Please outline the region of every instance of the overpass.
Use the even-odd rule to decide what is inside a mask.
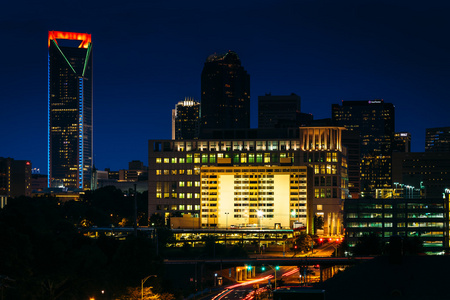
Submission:
[[[175,269],[182,267],[191,269],[190,275],[190,280],[198,282],[198,275],[203,282],[205,278],[211,277],[213,273],[218,273],[235,281],[241,281],[256,277],[256,268],[263,265],[280,266],[295,266],[302,268],[309,266],[318,266],[320,273],[320,282],[332,277],[336,273],[340,266],[349,266],[362,263],[370,260],[375,257],[352,257],[350,258],[344,257],[333,258],[329,257],[294,257],[290,258],[282,257],[271,257],[224,259],[195,259],[191,260],[175,259],[165,259],[164,263],[167,267]],[[184,280],[180,277],[178,277],[178,280]],[[205,273],[205,268],[208,270]],[[176,275],[181,276],[181,274]]]

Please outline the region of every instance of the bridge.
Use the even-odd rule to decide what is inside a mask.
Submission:
[[[349,266],[362,263],[375,257],[340,257],[336,258],[328,257],[292,257],[288,258],[284,257],[253,257],[255,258],[235,259],[195,259],[191,260],[175,259],[165,259],[164,264],[175,270],[180,267],[189,268],[191,271],[189,280],[197,282],[199,275],[202,280],[206,277],[210,277],[215,273],[235,281],[240,281],[250,279],[256,277],[256,267],[265,265],[278,266],[295,266],[302,268],[309,266],[318,266],[320,274],[320,282],[332,277],[338,270],[342,266]],[[178,275],[178,280],[182,280],[180,272]]]

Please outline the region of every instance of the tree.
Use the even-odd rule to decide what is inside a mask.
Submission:
[[[118,298],[121,300],[142,300],[140,299],[149,300],[174,300],[175,298],[173,294],[165,293],[160,294],[154,293],[152,292],[151,287],[145,287],[141,291],[141,287],[130,287],[132,288],[128,288],[126,293],[120,297]],[[142,297],[142,293],[143,291],[143,299]]]
[[[354,247],[353,250],[353,254],[356,255],[378,255],[382,254],[383,246],[382,241],[380,237],[374,233],[372,233],[368,235],[365,235],[359,239],[357,243]]]
[[[297,250],[302,252],[306,252],[310,250],[313,241],[311,235],[310,235],[303,232],[296,238],[295,243],[296,247],[297,245]]]

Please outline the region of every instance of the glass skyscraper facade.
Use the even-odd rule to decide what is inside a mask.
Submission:
[[[92,121],[93,117],[92,104],[93,83],[92,78],[92,43],[90,34],[54,31],[49,31],[48,42],[49,51],[48,56],[48,181],[48,187],[58,185],[73,189],[86,189],[90,187],[91,178],[93,149]]]

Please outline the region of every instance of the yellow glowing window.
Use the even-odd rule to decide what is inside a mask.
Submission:
[[[319,174],[319,165],[314,165],[314,172],[315,174]]]
[[[270,153],[264,153],[264,163],[270,163]]]
[[[184,181],[180,181],[179,183],[179,187],[184,187],[185,186],[185,182]]]
[[[156,175],[161,175],[161,170],[156,170]]]
[[[200,181],[195,181],[195,187],[200,187]]]
[[[192,187],[192,181],[187,181],[187,185],[188,187]]]
[[[187,205],[187,210],[192,210],[192,205]]]
[[[177,163],[177,158],[171,158],[171,163]]]
[[[164,175],[169,175],[169,170],[164,170]]]
[[[192,169],[188,169],[187,171],[186,169],[186,174],[188,175],[192,175]]]
[[[156,158],[156,163],[161,163],[162,159],[160,158]]]
[[[170,159],[168,158],[164,158],[164,163],[169,163],[170,161]]]
[[[185,198],[185,193],[179,193],[179,198],[181,199]]]

